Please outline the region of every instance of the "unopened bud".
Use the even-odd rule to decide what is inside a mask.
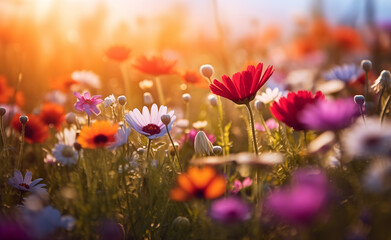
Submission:
[[[80,151],[82,148],[82,146],[77,142],[76,141],[73,145],[73,146],[76,151]]]
[[[362,60],[361,64],[361,68],[366,72],[369,72],[372,68],[372,62],[369,60]]]
[[[6,112],[6,109],[4,107],[0,107],[0,116],[4,116]]]
[[[171,116],[168,114],[163,114],[161,117],[161,121],[166,125],[170,124],[171,120]]]
[[[205,133],[203,131],[199,131],[196,136],[195,138],[194,145],[194,149],[196,154],[202,156],[206,155],[209,156],[213,154],[213,145],[207,137]]]
[[[153,102],[153,98],[151,94],[152,93],[146,92],[145,92],[143,96],[144,98],[144,104],[147,105],[151,105]]]
[[[124,106],[127,102],[127,100],[125,96],[123,95],[122,95],[118,97],[117,100],[120,105]]]
[[[221,155],[223,150],[221,146],[214,146],[213,149],[213,153],[216,155]]]
[[[28,121],[29,120],[27,116],[23,115],[22,117],[21,115],[19,119],[22,124],[26,124]]]
[[[217,98],[214,94],[210,94],[208,97],[208,100],[211,105],[211,106],[216,107],[217,105]]]
[[[110,95],[104,99],[104,107],[106,108],[112,105],[116,102],[116,100],[113,94]]]
[[[191,226],[189,219],[185,217],[179,216],[177,218],[176,217],[172,223],[172,225],[173,229],[177,232],[186,232],[190,230]]]
[[[254,104],[256,109],[259,111],[262,111],[264,107],[264,103],[260,100],[256,100]]]
[[[354,97],[354,101],[357,105],[362,106],[365,102],[365,97],[362,95],[355,95]]]
[[[210,64],[205,64],[200,67],[200,73],[205,77],[209,79],[211,78],[214,73],[214,69],[213,66],[209,65]]]
[[[185,93],[182,95],[182,99],[186,102],[189,102],[191,99],[191,95],[189,93]]]
[[[67,124],[71,125],[72,124],[76,124],[76,117],[75,113],[71,112],[70,112],[66,114],[65,119],[67,123]]]

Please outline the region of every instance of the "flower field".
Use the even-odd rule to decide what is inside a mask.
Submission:
[[[347,239],[391,239],[391,122],[391,19],[380,21],[376,14],[383,4],[365,0],[362,9],[350,9],[338,22],[331,19],[324,1],[311,1],[302,15],[292,16],[292,21],[271,23],[261,18],[242,19],[236,23],[243,31],[238,31],[224,15],[227,4],[250,14],[251,10],[231,1],[204,1],[202,10],[211,14],[196,18],[191,14],[200,6],[178,1],[151,7],[151,13],[136,12],[150,3],[124,3],[119,0],[94,2],[6,0],[0,3],[0,150],[0,239],[214,239]],[[121,18],[116,4],[135,10]],[[208,19],[210,23],[206,26],[200,23]]]

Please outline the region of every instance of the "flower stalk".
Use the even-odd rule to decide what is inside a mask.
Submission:
[[[253,113],[251,107],[249,103],[247,103],[245,104],[247,108],[249,113],[250,121],[251,126],[252,134],[253,141],[255,154],[258,155],[258,148],[256,139],[255,128]]]

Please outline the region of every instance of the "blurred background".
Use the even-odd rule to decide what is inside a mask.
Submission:
[[[0,74],[6,78],[8,85],[23,91],[26,99],[24,109],[30,110],[43,101],[54,80],[80,70],[91,70],[99,76],[101,83],[100,89],[90,89],[95,94],[99,93],[106,97],[109,93],[122,94],[124,86],[120,68],[117,63],[109,60],[105,57],[105,52],[110,46],[123,45],[131,49],[128,65],[129,78],[132,82],[134,98],[129,104],[133,108],[142,104],[142,91],[138,87],[138,82],[148,77],[131,67],[134,59],[143,54],[158,54],[177,60],[178,71],[191,70],[197,71],[202,64],[212,64],[216,70],[215,78],[219,79],[222,74],[230,75],[244,68],[247,64],[262,61],[268,64],[273,64],[277,70],[274,77],[276,81],[286,78],[287,74],[292,70],[306,68],[326,69],[336,64],[351,63],[358,64],[364,57],[374,61],[375,73],[390,67],[391,50],[391,0],[302,0],[298,1],[286,0],[272,1],[258,0],[102,0],[0,0]],[[178,75],[164,77],[165,83],[176,84],[183,83]],[[22,75],[21,82],[18,86],[18,76]]]

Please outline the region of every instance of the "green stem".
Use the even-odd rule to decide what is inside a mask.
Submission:
[[[152,140],[148,138],[147,153],[146,160],[147,164],[149,160],[149,155],[151,143]]]
[[[260,110],[259,113],[261,123],[263,126],[265,130],[270,137],[272,136],[270,131],[266,124],[262,114]]]
[[[21,170],[22,159],[23,155],[24,146],[25,138],[25,124],[22,124],[21,141],[19,156],[18,158],[17,169]]]
[[[389,95],[382,110],[381,114],[381,118],[380,119],[382,125],[383,123],[386,112],[391,100],[391,95]]]
[[[87,114],[87,119],[88,127],[92,126],[91,125],[91,119],[90,115]]]
[[[226,141],[224,129],[223,122],[223,111],[222,104],[220,96],[216,95],[217,100],[217,104],[218,122],[218,126],[220,130],[221,143],[222,143],[223,150],[223,154],[224,156],[229,154],[229,147],[227,142]]]
[[[179,156],[177,150],[175,146],[172,138],[169,131],[168,126],[169,125],[164,125],[166,126],[166,130],[172,145],[172,146],[174,149],[175,154],[178,161],[178,164],[181,172],[183,171],[181,166]]]
[[[155,78],[156,86],[158,94],[159,101],[160,105],[165,105],[165,101],[163,89],[161,83],[160,78],[156,76]]]
[[[257,144],[255,131],[255,127],[253,113],[251,109],[251,107],[249,103],[246,103],[246,106],[248,110],[250,118],[251,125],[252,135],[253,140],[254,148],[256,155],[258,155],[258,149]]]

